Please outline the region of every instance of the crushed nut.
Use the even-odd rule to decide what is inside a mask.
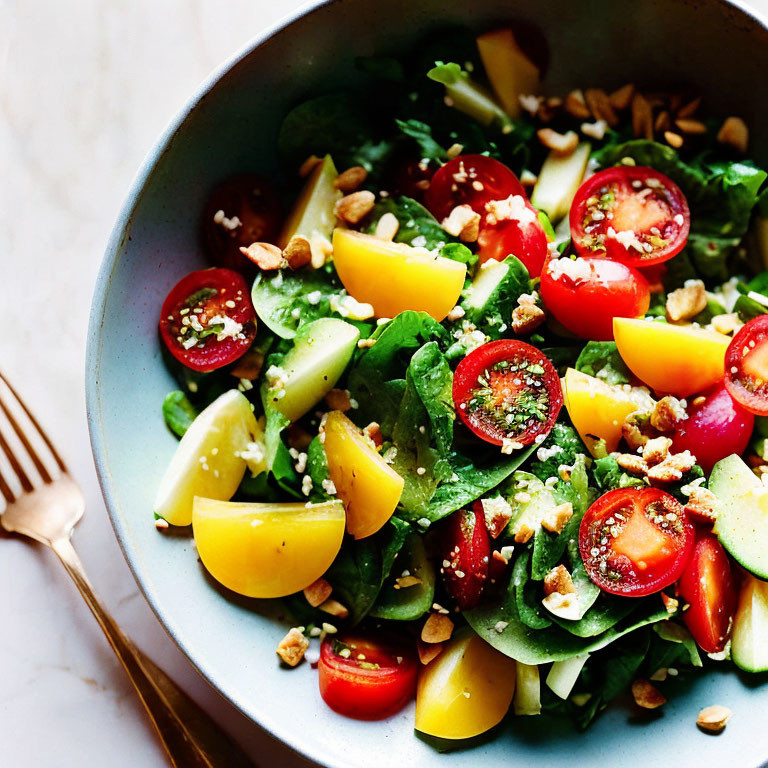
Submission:
[[[682,137],[678,134],[674,132],[668,130],[663,133],[666,142],[675,149],[679,149],[683,145],[684,141]]]
[[[747,151],[749,136],[749,132],[746,124],[741,118],[735,117],[728,117],[724,122],[717,135],[717,141],[721,143],[732,147],[743,154]]]
[[[351,409],[351,400],[349,391],[335,388],[329,391],[325,398],[326,403],[330,409],[345,412]]]
[[[332,586],[327,580],[321,577],[303,590],[303,593],[310,606],[317,607],[326,602],[332,593]]]
[[[670,454],[660,463],[650,468],[647,472],[647,476],[648,480],[660,483],[674,482],[681,479],[684,473],[692,469],[696,462],[696,458],[688,450],[675,454]]]
[[[655,681],[662,682],[666,680],[668,676],[668,668],[663,667],[656,670],[649,678],[650,681]]]
[[[692,135],[700,135],[706,133],[706,125],[700,121],[688,118],[679,118],[675,120],[675,125],[679,128],[682,133]]]
[[[691,489],[687,504],[685,506],[686,512],[695,520],[699,522],[712,524],[716,521],[717,515],[718,500],[714,493],[707,489],[698,486]]]
[[[570,92],[567,96],[564,103],[565,111],[575,118],[583,120],[592,117],[589,108],[587,107],[584,95],[581,90],[577,89]]]
[[[370,422],[363,430],[363,435],[372,441],[377,449],[380,448],[383,442],[383,437],[379,423],[375,422]]]
[[[653,686],[648,680],[642,679],[638,679],[633,682],[632,687],[632,694],[636,704],[641,707],[647,709],[655,709],[663,705],[667,700],[660,691]]]
[[[717,332],[726,335],[734,333],[741,328],[743,324],[740,319],[738,314],[734,313],[726,313],[728,314],[717,315],[712,318],[711,323],[712,328]]]
[[[665,396],[655,404],[650,416],[651,425],[660,432],[666,432],[673,431],[679,422],[687,419],[688,415],[681,401],[672,396]]]
[[[535,533],[535,529],[532,528],[523,522],[515,533],[514,539],[516,543],[527,543]]]
[[[574,131],[569,131],[564,134],[559,133],[550,128],[542,128],[537,131],[537,135],[540,141],[543,145],[557,154],[562,155],[569,155],[575,150],[579,143],[578,136]]]
[[[530,115],[535,116],[539,110],[540,105],[545,101],[542,97],[531,94],[520,94],[517,98],[522,109],[529,113]]]
[[[623,438],[631,450],[636,451],[650,440],[649,436],[642,431],[641,427],[638,423],[639,412],[635,412],[626,417],[621,429]]]
[[[668,614],[672,615],[676,613],[679,607],[679,601],[675,598],[669,596],[662,592],[661,595],[661,599]]]
[[[730,709],[721,705],[712,705],[701,710],[697,719],[697,725],[703,730],[714,733],[719,733],[724,729],[728,720],[732,714]]]
[[[312,256],[310,242],[306,237],[299,235],[292,237],[282,254],[289,267],[295,271],[311,263]]]
[[[340,190],[345,193],[349,193],[358,189],[365,181],[368,175],[367,170],[361,166],[353,166],[340,173],[334,182],[335,189]]]
[[[322,611],[342,620],[347,618],[349,615],[349,609],[335,599],[328,599],[317,607]]]
[[[636,137],[642,137],[652,141],[653,137],[653,121],[651,105],[641,93],[635,93],[632,100],[632,118],[633,132]]]
[[[459,143],[455,143],[446,150],[446,156],[450,159],[456,157],[462,153],[464,149],[463,145]]]
[[[281,657],[282,661],[292,667],[297,666],[303,658],[306,651],[309,647],[310,641],[299,628],[291,628],[277,646],[276,653]]]
[[[310,155],[301,165],[299,169],[299,176],[302,178],[309,176],[316,166],[323,162],[322,158],[315,155]]]
[[[630,106],[635,90],[635,86],[632,84],[628,84],[621,87],[609,95],[609,102],[612,108],[620,111],[626,109]]]
[[[672,443],[670,438],[664,436],[660,436],[649,440],[643,447],[642,456],[649,466],[661,463],[667,456]]]
[[[485,498],[481,500],[487,530],[492,539],[496,539],[502,532],[513,515],[513,511],[511,505],[502,496],[491,498]]]
[[[157,530],[162,531],[169,529],[170,525],[165,519],[161,518],[156,518],[154,523]]]
[[[388,241],[393,241],[399,229],[399,221],[393,213],[387,211],[378,221],[374,233],[377,238]]]
[[[426,643],[441,643],[450,639],[455,625],[448,615],[440,613],[431,613],[422,628],[421,635],[421,640]]]
[[[543,599],[542,603],[549,612],[558,617],[569,620],[579,620],[579,615],[578,599],[575,592],[571,593],[563,594],[559,592],[552,592]]]
[[[421,584],[423,583],[421,578],[410,574],[398,577],[395,580],[395,584],[397,589],[404,589]]]
[[[703,280],[688,280],[684,286],[673,291],[667,295],[666,304],[666,312],[669,322],[678,322],[684,320],[690,320],[706,308],[707,304],[707,295]]]
[[[438,656],[439,656],[443,649],[442,643],[426,643],[420,640],[417,643],[417,649],[420,661],[422,665],[427,665]]]
[[[236,362],[230,370],[230,374],[238,379],[245,379],[253,381],[259,377],[263,366],[264,358],[263,353],[255,349],[251,349],[240,358]]]
[[[645,475],[649,469],[647,462],[640,456],[633,454],[617,454],[615,458],[619,466],[623,469],[632,474]]]
[[[284,264],[283,254],[280,248],[272,244],[264,242],[255,242],[246,247],[241,247],[240,252],[261,269],[264,270],[272,270],[281,268]]]
[[[522,335],[531,333],[539,327],[545,320],[545,314],[543,310],[534,304],[525,304],[516,306],[512,313],[511,320],[512,328],[515,334]]]
[[[564,595],[576,592],[571,575],[563,564],[561,564],[551,570],[545,575],[543,585],[545,595],[549,595],[555,592]]]
[[[349,193],[336,202],[334,210],[336,216],[349,224],[357,224],[366,216],[370,213],[375,203],[375,197],[373,193],[366,190]]]
[[[596,140],[601,140],[604,138],[608,125],[605,120],[600,119],[592,123],[582,123],[580,127],[582,133]]]
[[[555,507],[547,512],[542,518],[541,525],[547,530],[553,533],[559,534],[573,515],[573,508],[571,502],[566,502]]]
[[[481,218],[480,214],[475,212],[469,205],[463,204],[453,208],[448,216],[441,223],[442,228],[447,232],[465,242],[473,242],[477,240]]]
[[[618,124],[618,118],[611,104],[608,95],[601,89],[587,89],[584,93],[586,103],[596,120],[604,120],[609,126],[614,127]]]
[[[446,317],[447,322],[454,322],[464,317],[466,313],[463,307],[456,305],[450,311]]]

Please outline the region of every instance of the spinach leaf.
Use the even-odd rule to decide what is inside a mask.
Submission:
[[[378,202],[371,213],[371,223],[368,229],[368,233],[373,233],[380,218],[386,213],[392,213],[398,219],[399,228],[395,237],[395,241],[425,248],[429,250],[441,249],[447,243],[458,242],[458,239],[448,234],[426,208],[411,198],[404,196],[400,196],[396,198],[389,197]]]
[[[432,136],[432,130],[430,126],[425,123],[414,119],[408,120],[395,120],[398,127],[403,134],[415,140],[419,147],[420,154],[421,158],[430,160],[439,161],[445,160],[447,156],[445,151]]]
[[[179,437],[182,438],[198,414],[198,409],[192,404],[187,396],[183,391],[178,390],[168,393],[164,399],[162,406],[163,417],[168,428]]]
[[[512,572],[509,588],[514,590],[514,597],[519,617],[521,622],[532,629],[544,629],[553,625],[538,597],[536,584],[529,578],[528,566],[531,554],[527,551],[523,551],[515,562]]]
[[[619,466],[615,458],[609,456],[595,460],[592,467],[594,478],[599,489],[604,492],[618,488],[633,487],[642,487],[644,484],[641,479],[630,475],[624,472]]]
[[[470,268],[478,261],[478,255],[472,252],[468,247],[461,243],[448,243],[440,249],[440,256],[465,264]]]
[[[627,616],[639,606],[636,599],[611,596],[604,593],[601,596],[600,589],[596,587],[595,602],[584,614],[580,620],[572,621],[553,617],[553,621],[573,635],[584,638],[597,636],[614,626]],[[578,594],[583,585],[574,583]]]
[[[575,366],[576,370],[581,371],[591,376],[599,378],[611,385],[630,383],[629,370],[620,355],[614,341],[589,341],[584,347],[577,360]]]
[[[311,501],[326,501],[334,498],[325,488],[324,483],[327,484],[330,479],[328,468],[327,458],[323,444],[320,440],[319,436],[316,436],[307,448],[307,473],[312,481],[312,488]]]
[[[266,382],[261,389],[261,397],[265,415],[265,445],[266,463],[269,471],[282,489],[298,498],[302,498],[302,493],[298,490],[299,478],[295,471],[288,449],[282,439],[282,431],[290,425],[290,420],[274,407],[274,403],[268,393]],[[282,359],[281,355],[271,355],[268,361],[271,365]]]
[[[654,627],[654,630],[661,639],[670,642],[680,644],[687,654],[691,665],[697,667],[702,667],[702,662],[699,653],[698,647],[689,630],[685,627],[679,624],[669,621]]]
[[[529,471],[543,481],[558,475],[558,466],[563,465],[573,465],[577,454],[585,452],[585,448],[578,434],[572,426],[557,421],[541,447],[545,450],[541,454],[548,457],[544,460],[531,460]],[[555,450],[556,446],[561,450]]]

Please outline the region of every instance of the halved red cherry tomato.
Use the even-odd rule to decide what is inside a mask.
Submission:
[[[485,210],[481,223],[477,243],[480,264],[492,258],[501,261],[509,255],[515,255],[526,267],[531,277],[539,277],[548,253],[548,239],[543,226],[538,217],[538,212],[523,195],[513,195],[505,199],[486,203]]]
[[[631,166],[618,166],[598,172],[585,181],[577,192],[570,211],[570,225],[572,240],[577,251],[583,255],[604,255],[633,266],[644,266],[669,260],[683,248],[688,237],[690,217],[687,201],[678,186],[666,176],[650,168]]]
[[[373,720],[390,716],[400,710],[415,694],[418,663],[413,649],[387,640],[370,640],[360,636],[347,636],[338,638],[327,638],[322,644],[318,668],[320,692],[327,705],[340,714],[358,719]]]
[[[725,357],[725,384],[733,398],[751,413],[762,416],[768,415],[768,315],[762,315],[751,320],[737,332],[727,349]]]
[[[541,295],[547,308],[563,326],[581,338],[596,340],[613,340],[613,317],[642,317],[650,306],[650,290],[647,280],[635,269],[622,263],[601,257],[585,257],[573,259],[562,257],[548,261],[541,275]]]
[[[490,539],[486,525],[484,509],[481,501],[475,501],[472,510],[462,509],[453,512],[445,522],[442,533],[443,579],[447,591],[461,610],[468,610],[476,606],[479,601],[488,578],[491,553]]]
[[[736,581],[727,555],[716,537],[709,532],[699,536],[690,559],[679,580],[679,591],[681,596],[690,606],[683,615],[685,623],[699,646],[707,653],[717,653],[724,649],[730,634],[730,628],[737,604]]]
[[[563,403],[563,396],[558,375],[552,363],[542,352],[528,344],[513,340],[500,340],[484,344],[473,351],[459,363],[454,376],[453,389],[454,404],[461,419],[470,430],[487,442],[512,448],[530,444],[540,435],[547,435],[553,427]]]
[[[220,268],[192,272],[181,280],[169,293],[162,306],[159,328],[163,340],[173,356],[190,369],[203,372],[214,370],[230,363],[242,356],[250,347],[256,333],[256,319],[247,284],[242,275],[231,270]]]
[[[694,527],[681,504],[670,494],[655,488],[624,488],[609,491],[590,506],[580,524],[579,549],[589,576],[595,584],[607,592],[628,596],[641,596],[657,592],[678,579],[689,558],[694,542]]]
[[[271,183],[259,176],[252,174],[234,176],[216,188],[210,198],[203,215],[203,231],[211,259],[217,266],[251,272],[255,266],[239,252],[240,247],[247,247],[254,242],[273,242],[278,234],[281,222],[279,198]]]
[[[754,416],[733,399],[723,382],[705,393],[701,402],[696,398],[687,406],[688,418],[680,422],[673,436],[673,452],[688,450],[695,456],[699,465],[708,473],[718,461],[732,454],[742,454],[748,445],[754,426]]]
[[[492,158],[482,155],[460,155],[451,160],[436,171],[425,194],[425,205],[439,222],[448,216],[453,208],[462,204],[468,204],[476,213],[485,214],[485,205],[488,201],[505,199],[512,195],[525,195],[524,189],[517,177],[507,166]]]

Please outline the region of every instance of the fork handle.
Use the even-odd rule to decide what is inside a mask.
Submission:
[[[220,768],[226,767],[252,768],[253,764],[211,718],[166,675],[143,655],[124,634],[96,597],[80,559],[68,536],[49,543],[51,547],[66,568],[102,629],[138,694],[166,751],[172,765],[176,768]]]

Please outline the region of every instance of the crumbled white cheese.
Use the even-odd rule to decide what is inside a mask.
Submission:
[[[311,493],[313,486],[313,481],[309,475],[305,475],[302,479],[302,483],[301,488],[303,495],[307,496]]]
[[[517,221],[523,227],[533,224],[537,221],[537,214],[526,205],[526,199],[521,195],[511,195],[503,200],[493,200],[486,203],[485,208],[487,214],[486,219],[489,224],[493,225],[500,221],[505,221],[510,220]]]
[[[307,300],[310,305],[318,305],[322,297],[322,294],[320,290],[317,290],[307,294]]]
[[[330,309],[345,318],[362,321],[372,318],[374,315],[374,309],[371,304],[358,302],[354,297],[347,295],[333,295],[330,302]]]
[[[509,519],[512,515],[512,510],[511,506],[506,499],[501,496],[490,498],[484,498],[480,501],[486,518],[504,518]]]
[[[542,447],[538,449],[536,454],[539,461],[544,462],[563,451],[562,447],[558,445],[554,445],[549,448]]]
[[[208,321],[208,326],[221,325],[223,326],[221,330],[217,332],[216,337],[217,341],[221,341],[227,338],[235,338],[243,329],[243,325],[226,315],[217,315]]]
[[[587,260],[578,258],[574,259],[567,257],[551,259],[548,264],[548,270],[551,277],[555,280],[565,276],[573,282],[578,283],[590,280],[595,275],[593,264]]]
[[[647,249],[646,249],[633,230],[622,230],[614,234],[615,239],[624,247],[628,250],[631,248],[641,253],[645,253]],[[612,230],[608,229],[608,234],[609,238]]]

